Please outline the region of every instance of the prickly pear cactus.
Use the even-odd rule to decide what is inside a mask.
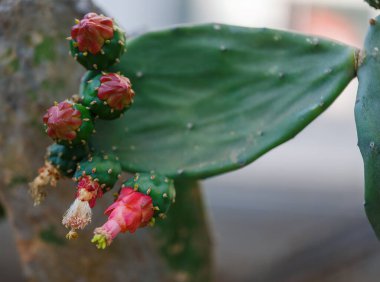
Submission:
[[[359,144],[365,164],[366,188],[366,212],[376,232],[380,238],[380,201],[378,185],[380,165],[377,147],[380,142],[377,124],[379,120],[377,94],[380,87],[375,76],[380,70],[378,62],[380,39],[378,19],[370,21],[371,27],[362,53],[352,47],[321,38],[268,29],[254,29],[215,24],[175,28],[143,35],[126,42],[124,34],[112,19],[90,12],[72,28],[70,40],[71,55],[89,70],[82,79],[79,98],[73,102],[65,101],[51,107],[44,117],[47,134],[60,144],[91,144],[91,156],[79,162],[73,159],[69,167],[58,166],[60,159],[50,162],[57,168],[65,168],[68,175],[75,161],[77,166],[73,178],[77,183],[76,199],[65,215],[62,223],[71,230],[67,237],[74,238],[78,235],[75,230],[84,228],[91,220],[91,210],[98,198],[113,187],[122,170],[136,173],[135,177],[123,182],[115,201],[104,213],[109,217],[104,225],[95,229],[92,242],[102,249],[110,245],[118,234],[126,232],[134,233],[140,227],[153,226],[156,218],[164,219],[175,198],[175,192],[172,177],[179,183],[215,175],[245,166],[270,150],[293,137],[325,110],[356,75],[357,69],[360,83],[355,111],[358,130]],[[378,1],[367,1],[371,5],[378,8]],[[134,101],[136,91],[135,105],[124,115]],[[116,156],[106,153],[112,150]],[[97,119],[93,126],[93,116]]]

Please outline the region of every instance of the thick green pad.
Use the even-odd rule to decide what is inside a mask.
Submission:
[[[89,154],[89,149],[87,145],[83,145],[81,144],[73,146],[67,146],[54,143],[47,148],[46,160],[58,169],[64,175],[68,177],[72,177],[73,176],[77,166],[77,163],[81,161],[85,157]]]
[[[173,180],[161,175],[154,173],[136,173],[134,177],[129,179],[123,183],[123,186],[133,188],[142,193],[147,194],[152,198],[153,206],[159,209],[155,209],[154,216],[157,217],[165,217],[172,203],[174,203],[175,199],[176,192],[174,187]]]
[[[358,137],[358,144],[363,158],[365,174],[365,210],[368,218],[378,238],[380,239],[380,78],[380,22],[379,24],[380,16],[372,24],[369,29],[365,42],[364,50],[359,61],[361,62],[358,72],[359,85],[355,110],[355,115]]]
[[[126,50],[124,45],[125,39],[125,35],[123,31],[114,23],[114,36],[109,42],[104,44],[102,48],[104,54],[99,53],[97,54],[92,54],[89,52],[84,53],[79,51],[78,47],[74,46],[75,42],[73,39],[69,41],[70,49],[70,54],[81,64],[88,70],[103,70],[112,65],[118,62],[118,60],[125,51]],[[122,44],[119,43],[122,42]]]
[[[96,128],[98,133],[94,138],[95,146],[99,148],[117,147],[123,169],[129,171],[153,171],[173,178],[180,177],[203,178],[240,168],[248,164],[273,148],[293,137],[326,109],[342,91],[355,75],[354,48],[331,41],[277,30],[245,28],[217,24],[176,28],[147,34],[127,42],[128,52],[122,57],[121,62],[109,71],[120,72],[131,79],[136,94],[135,105],[120,119],[110,122],[99,121]]]
[[[76,171],[73,178],[80,179],[81,176],[86,175],[90,176],[94,179],[98,179],[99,183],[102,185],[104,184],[103,192],[109,191],[114,185],[118,179],[121,172],[121,168],[120,163],[115,155],[111,154],[99,154],[97,153],[84,160],[79,163]]]
[[[83,80],[82,78],[83,84],[81,84],[80,92],[81,102],[84,106],[88,107],[93,114],[98,116],[99,118],[104,119],[111,120],[119,117],[126,109],[122,111],[116,110],[112,110],[112,108],[106,104],[101,100],[97,96],[98,92],[97,88],[101,86],[100,79],[103,73],[99,72],[91,71],[90,73],[89,71]]]

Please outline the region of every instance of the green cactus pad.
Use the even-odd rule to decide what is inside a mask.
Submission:
[[[116,156],[112,154],[95,154],[80,162],[74,175],[74,178],[79,179],[84,175],[90,176],[94,179],[98,179],[100,185],[104,185],[103,192],[109,191],[114,185],[118,179],[121,172],[121,167],[119,162]]]
[[[123,187],[130,187],[135,189],[135,190],[148,195],[152,198],[153,205],[156,209],[154,215],[156,217],[164,217],[169,209],[170,205],[175,201],[175,194],[176,194],[173,182],[174,181],[164,176],[153,173],[136,173],[134,177],[129,179],[123,183]]]
[[[81,103],[90,109],[92,113],[100,118],[109,120],[117,118],[127,109],[121,110],[115,110],[98,98],[97,94],[98,92],[97,88],[99,88],[100,84],[100,78],[102,77],[102,73],[97,71],[90,71],[85,74],[82,80],[80,91]]]
[[[77,163],[81,161],[84,157],[88,155],[89,149],[87,145],[80,144],[75,146],[68,146],[57,144],[51,144],[47,149],[46,160],[56,167],[62,175],[69,177],[73,176],[77,166]]]
[[[75,42],[72,38],[70,41],[70,54],[81,64],[88,70],[104,70],[110,66],[116,64],[121,56],[126,50],[125,45],[126,38],[124,33],[114,22],[114,37],[110,40],[105,43],[102,48],[103,53],[94,54],[87,52],[80,52],[78,48],[79,47],[75,47]]]
[[[355,48],[325,39],[269,29],[256,29],[214,24],[188,27],[181,27],[143,35],[127,42],[128,52],[121,59],[121,63],[108,71],[119,72],[130,78],[136,92],[135,105],[121,118],[112,122],[97,122],[97,135],[93,140],[96,148],[119,147],[117,152],[124,170],[136,172],[152,170],[172,178],[180,177],[203,178],[240,168],[248,164],[275,147],[292,138],[325,110],[338,96],[355,75]]]
[[[355,106],[355,118],[358,135],[358,143],[364,162],[365,190],[365,210],[368,218],[378,238],[380,239],[380,128],[379,124],[380,118],[380,81],[378,76],[380,72],[380,53],[379,49],[380,43],[380,17],[378,17],[375,22],[371,25],[366,38],[363,52],[360,60],[361,64],[358,70],[358,76],[359,84],[357,98]]]
[[[379,9],[380,9],[380,1],[378,0],[363,0],[366,2],[371,6],[374,8]]]

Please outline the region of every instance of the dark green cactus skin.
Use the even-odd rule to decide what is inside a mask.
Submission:
[[[82,124],[81,125],[76,132],[77,135],[76,135],[75,139],[69,141],[65,140],[53,140],[55,141],[59,144],[70,146],[72,145],[85,144],[87,143],[89,138],[92,134],[94,130],[94,127],[93,118],[90,111],[84,106],[80,104],[76,103],[73,103],[73,108],[79,111],[80,111],[81,115]]]
[[[125,46],[125,40],[126,40],[124,32],[114,23],[114,37],[107,44],[107,42],[103,45],[102,49],[104,52],[104,54],[99,53],[97,54],[92,54],[89,52],[85,53],[87,54],[85,57],[84,53],[79,51],[78,47],[74,46],[75,42],[72,38],[70,41],[70,54],[81,64],[88,70],[103,70],[117,63],[122,54],[126,51]]]
[[[339,95],[355,75],[355,48],[325,39],[276,30],[247,28],[224,25],[210,24],[206,25],[181,27],[142,35],[127,42],[128,51],[121,59],[121,63],[106,71],[119,72],[131,79],[136,95],[133,107],[122,117],[112,122],[100,121],[96,124],[97,135],[93,139],[95,148],[100,150],[115,146],[119,148],[118,155],[124,170],[134,172],[153,170],[172,178],[204,178],[241,168],[255,160],[273,148],[292,138],[325,110]]]
[[[355,118],[358,136],[358,145],[364,161],[365,189],[365,210],[368,218],[378,238],[380,239],[380,78],[380,22],[379,24],[380,17],[376,17],[376,21],[372,21],[365,41],[364,49],[359,60],[361,63],[358,70],[358,76],[359,84],[357,98],[355,108]]]
[[[365,2],[366,2],[371,6],[377,9],[379,9],[380,7],[380,1],[378,0],[365,0]]]
[[[90,176],[94,179],[98,179],[100,185],[103,185],[102,189],[104,193],[108,191],[114,186],[120,175],[121,171],[121,167],[119,162],[116,156],[112,154],[97,154],[97,153],[80,162],[74,175],[74,178],[78,180],[81,176],[85,175]]]
[[[89,154],[89,149],[87,145],[80,144],[75,146],[68,146],[57,144],[51,144],[47,149],[46,160],[58,169],[62,175],[69,177],[73,176],[76,169],[78,163],[85,157]]]
[[[95,71],[90,71],[85,74],[82,80],[81,88],[80,89],[81,103],[90,109],[92,113],[102,119],[111,120],[119,117],[127,108],[121,111],[117,110],[114,110],[109,106],[103,103],[103,101],[98,98],[97,93],[97,89],[100,85],[100,80],[102,73]]]
[[[149,195],[152,199],[153,205],[156,209],[153,217],[163,217],[168,211],[171,205],[175,200],[176,191],[174,187],[173,180],[161,175],[154,173],[136,173],[134,177],[129,179],[125,182],[123,184],[124,187],[129,187],[133,188],[142,193]]]

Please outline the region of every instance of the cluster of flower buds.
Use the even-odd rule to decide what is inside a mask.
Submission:
[[[121,176],[121,163],[116,155],[99,152],[89,146],[91,142],[91,136],[95,132],[95,118],[110,120],[118,118],[132,105],[135,94],[129,79],[120,73],[104,72],[107,68],[119,62],[122,55],[126,50],[126,39],[124,33],[113,19],[94,13],[88,13],[72,27],[70,40],[70,54],[81,64],[89,70],[83,78],[79,96],[59,103],[55,102],[53,106],[48,109],[43,117],[43,121],[47,135],[52,138],[55,143],[48,147],[44,166],[39,170],[39,174],[30,184],[30,192],[37,206],[46,196],[46,185],[55,186],[58,180],[63,176],[72,177],[77,184],[74,201],[63,217],[62,224],[70,230],[66,237],[72,239],[78,237],[77,230],[82,229],[91,222],[93,208],[100,197],[112,188]],[[132,233],[138,228],[149,225],[153,226],[156,218],[165,218],[168,208],[175,198],[175,193],[173,181],[164,176],[148,173],[141,173],[130,179],[121,186],[116,200],[104,213],[109,216],[108,221],[102,226],[95,229],[93,241],[99,249],[109,246],[118,233],[128,231]]]

